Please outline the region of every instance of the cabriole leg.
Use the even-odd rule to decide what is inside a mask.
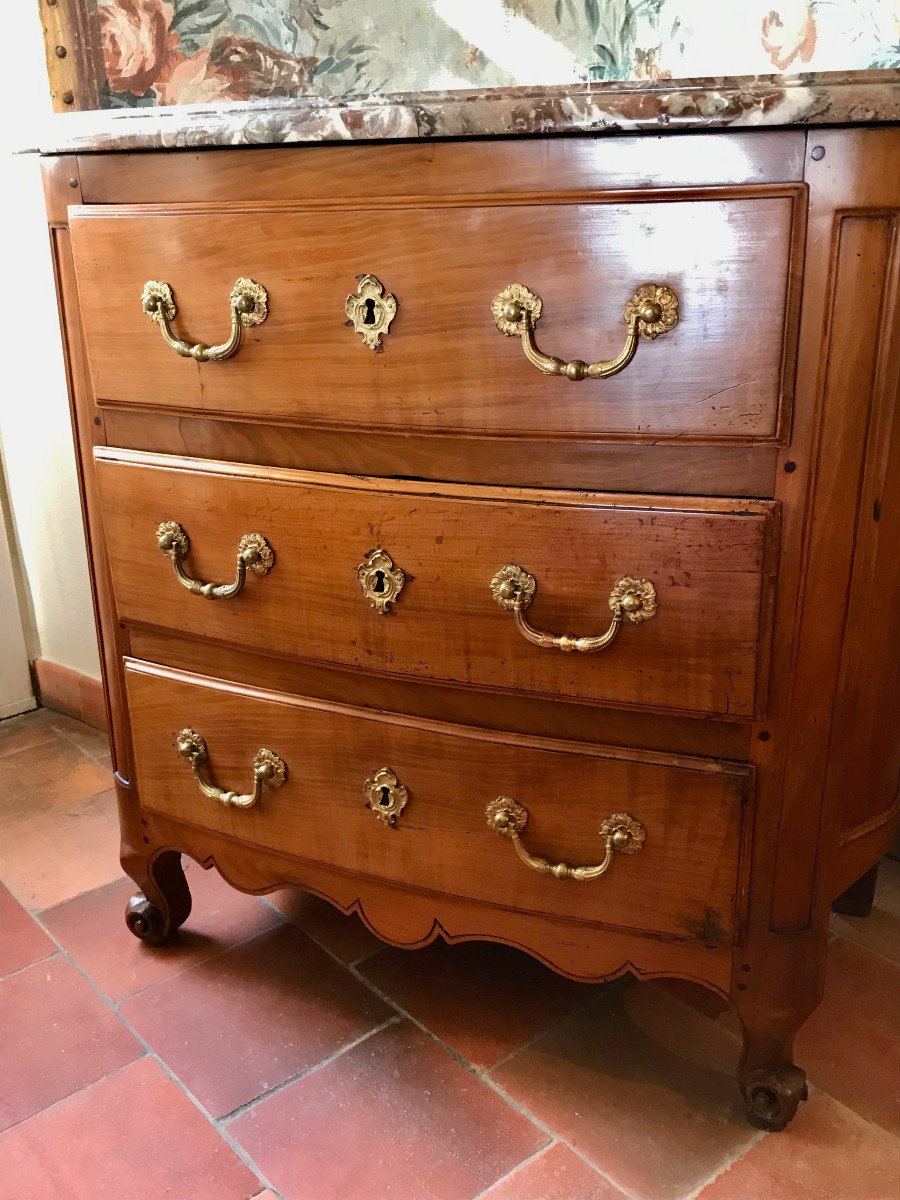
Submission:
[[[149,945],[161,945],[168,941],[189,916],[191,909],[191,894],[182,868],[180,852],[167,850],[139,863],[132,860],[127,864],[128,873],[141,890],[128,900],[125,917],[127,926],[134,935]]]
[[[783,1130],[793,1118],[801,1101],[806,1100],[808,1093],[805,1072],[792,1061],[793,1040],[806,1014],[773,1021],[758,1020],[757,1013],[742,1011],[739,1004],[738,1010],[743,1026],[744,1048],[738,1076],[746,1107],[747,1120],[754,1127],[772,1132]]]

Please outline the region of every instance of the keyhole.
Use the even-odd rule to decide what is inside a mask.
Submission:
[[[383,786],[379,789],[381,794],[379,801],[380,806],[388,807],[391,803],[391,791],[389,787]]]
[[[371,298],[367,298],[364,302],[364,309],[363,324],[368,325],[373,325],[376,323],[375,310],[375,301]]]
[[[373,592],[377,594],[383,594],[385,590],[385,574],[383,570],[377,569],[375,573],[374,580],[372,587]]]

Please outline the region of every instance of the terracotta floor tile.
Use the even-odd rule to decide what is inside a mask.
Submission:
[[[64,714],[44,710],[48,714],[46,720],[50,728],[64,739],[69,741],[91,757],[97,760],[103,760],[108,756],[110,749],[110,741],[107,733],[86,724]]]
[[[321,945],[343,961],[349,964],[383,947],[384,943],[368,930],[359,917],[354,914],[344,915],[335,906],[324,900],[298,889],[288,888],[270,894],[266,899],[273,904],[290,920]]]
[[[625,1194],[595,1172],[564,1145],[557,1143],[515,1171],[486,1192],[481,1200],[625,1200]]]
[[[138,1042],[72,966],[59,958],[37,963],[0,982],[0,1061],[6,1083],[0,1090],[0,1129],[6,1129],[138,1057],[144,1051]]]
[[[234,949],[191,968],[124,1001],[121,1010],[185,1084],[214,1116],[224,1115],[315,1064],[384,1021],[391,1014],[385,1005],[294,926],[284,924]]]
[[[547,1136],[466,1071],[428,1037],[405,1022],[383,1030],[234,1119],[228,1127],[269,1180],[290,1200],[469,1200],[542,1146]]]
[[[580,1151],[618,1186],[640,1198],[680,1197],[701,1184],[718,1167],[749,1144],[755,1133],[745,1123],[733,1074],[738,1059],[738,1045],[731,1035],[658,988],[642,996],[647,984],[607,984],[597,1002],[567,1020],[491,1072],[492,1079]]]
[[[900,967],[838,937],[829,946],[825,999],[801,1029],[795,1044],[795,1061],[804,1068],[813,1083],[868,1119],[874,1120],[895,1134],[900,1133]]]
[[[41,913],[44,923],[108,996],[117,1000],[173,975],[283,921],[283,917],[255,897],[243,894],[228,885],[215,870],[206,871],[191,860],[185,860],[185,871],[192,894],[192,913],[171,944],[159,947],[148,947],[129,933],[124,920],[125,905],[137,886],[126,877]]]
[[[142,1059],[0,1135],[0,1200],[247,1200],[258,1195],[261,1183],[182,1092],[150,1058]]]
[[[0,978],[56,952],[57,948],[6,888],[0,885]]]
[[[766,1136],[701,1192],[698,1200],[868,1200],[895,1200],[900,1190],[900,1143],[882,1130],[864,1121],[826,1096],[814,1095],[810,1101],[801,1106],[787,1133]]]
[[[442,1040],[479,1068],[495,1063],[541,1032],[548,1024],[595,998],[597,987],[568,981],[522,952],[500,945],[474,942],[453,946],[440,941],[422,950],[385,949],[362,964],[360,972]]]
[[[53,811],[24,817],[8,825],[0,834],[0,879],[21,902],[32,909],[44,909],[120,877],[118,817],[114,791],[107,791]]]
[[[874,907],[869,916],[863,918],[831,914],[831,929],[845,938],[899,964],[900,962],[900,862],[886,858],[881,860]]]
[[[48,710],[39,709],[32,712],[0,721],[0,757],[26,750],[34,749],[50,740],[56,736],[45,716]]]
[[[23,749],[0,756],[0,830],[25,818],[48,812],[56,812],[110,788],[112,781],[110,773],[73,743],[55,734],[52,738],[41,743],[39,749]]]

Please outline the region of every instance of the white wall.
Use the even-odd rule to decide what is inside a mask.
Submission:
[[[3,270],[1,314],[3,351],[0,355],[0,494],[4,489],[17,590],[29,658],[40,656],[95,677],[100,675],[76,478],[74,454],[41,181],[37,156],[11,154],[24,127],[15,117],[51,107],[37,3],[12,4],[4,14],[8,44],[16,53],[8,55],[2,78],[0,146],[0,202],[3,208],[0,232]]]

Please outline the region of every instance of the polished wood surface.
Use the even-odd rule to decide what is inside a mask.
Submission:
[[[878,128],[665,137],[72,156],[46,161],[45,179],[113,734],[124,865],[147,899],[127,919],[148,942],[169,939],[191,909],[178,854],[187,853],[249,892],[291,883],[316,891],[399,946],[486,937],[522,948],[572,978],[661,977],[691,981],[732,1002],[745,1033],[739,1079],[753,1124],[783,1129],[805,1093],[792,1042],[822,996],[830,902],[874,865],[896,826],[897,480],[899,129]],[[514,777],[532,814],[535,851],[574,858],[593,827],[570,845],[566,816],[585,822],[601,778],[631,797],[640,781],[670,848],[709,806],[715,851],[692,870],[680,849],[678,882],[658,896],[655,875],[618,916],[556,909],[535,899],[594,885],[534,876],[484,823],[485,853],[506,889],[503,901],[436,890],[470,879],[474,841],[447,866],[430,846],[403,863],[403,830],[364,826],[352,845],[317,824],[317,859],[301,856],[296,805],[255,841],[230,822],[267,813],[207,811],[172,743],[176,695],[210,720],[212,768],[223,786],[246,787],[246,738],[264,745],[263,717],[308,755],[311,771],[356,781],[354,754],[387,745],[411,765],[410,828],[418,793],[430,797],[414,834],[423,846],[439,826],[459,847],[474,809],[469,782]],[[495,332],[482,291],[486,265],[510,244],[520,266],[573,254],[555,233],[603,230],[610,237],[548,281],[521,276],[546,301],[537,341],[550,352],[587,357],[624,332],[597,264],[625,274],[648,260],[619,238],[641,213],[654,215],[651,233],[690,209],[747,216],[708,256],[729,267],[712,288],[700,236],[666,246],[684,270],[682,324],[602,385],[529,376],[518,342]],[[237,229],[276,272],[270,319],[249,338],[241,388],[229,364],[164,361],[161,336],[139,312],[140,279],[121,281],[161,245],[179,304],[178,332],[214,339],[228,322],[224,296],[241,270],[220,231]],[[597,633],[613,577],[655,571],[660,613],[588,660],[529,646],[486,591],[491,573],[518,555],[539,580],[531,621],[558,632]],[[275,530],[276,567],[232,603],[188,596],[154,543],[160,516],[184,521],[193,541],[188,567],[218,580],[230,575],[246,517]],[[418,299],[404,308],[410,230],[437,218],[456,229],[524,221],[528,246],[502,232],[476,257],[454,246],[450,293],[465,317]],[[379,272],[401,307],[378,360],[341,321],[343,300],[360,270]],[[367,610],[354,575],[363,554],[381,540],[408,580],[391,618]],[[335,237],[368,211],[387,223],[385,260],[357,264]],[[340,288],[338,326],[295,306],[307,278]],[[729,298],[759,294],[778,325],[722,325]],[[721,379],[752,352],[759,360],[737,380],[764,402],[737,410]],[[258,235],[302,228],[311,250],[310,268]],[[331,349],[312,378],[299,366],[308,320]],[[417,246],[415,288],[430,279],[449,242]],[[670,377],[692,420],[676,430],[665,408]],[[432,347],[417,376],[399,344],[407,338]],[[258,369],[275,348],[288,372],[261,385]],[[604,888],[643,866],[639,854],[593,882]],[[155,231],[165,227],[200,231],[167,247]],[[346,811],[352,823],[370,816],[357,793]],[[457,368],[459,320],[474,321]],[[712,896],[691,932],[677,922]],[[87,322],[96,376],[88,368],[80,326]],[[126,330],[132,362],[113,362]],[[640,395],[659,432],[640,427]],[[539,772],[564,781],[552,791],[538,788]],[[75,215],[79,286],[69,227]],[[689,343],[694,363],[673,357]]]
[[[765,133],[733,132],[725,136],[672,137],[560,138],[400,144],[391,142],[376,147],[351,143],[303,146],[301,168],[295,156],[289,166],[281,149],[181,150],[178,154],[142,153],[83,154],[78,157],[78,173],[86,204],[234,203],[236,196],[246,203],[334,203],[337,197],[372,197],[375,179],[379,198],[415,198],[452,195],[476,196],[523,193],[553,194],[561,190],[709,186],[799,182],[803,179],[806,137],[801,130]]]
[[[135,407],[102,409],[106,444],[120,448],[345,474],[536,487],[763,499],[775,495],[777,447],[766,445],[725,445],[631,444],[505,439],[499,446],[496,439],[340,431],[266,425],[136,409]]]
[[[772,556],[778,515],[770,502],[654,501],[647,498],[447,486],[440,492],[426,486],[188,461],[98,449],[97,467],[119,619],[211,636],[274,653],[335,662],[385,673],[606,702],[740,717],[763,705]],[[602,632],[610,625],[609,593],[621,576],[645,577],[657,586],[658,614],[636,626],[625,623],[611,646],[590,656],[540,648],[526,641],[491,595],[490,580],[506,563],[520,564],[539,581],[527,618],[542,628],[584,636]],[[180,587],[155,538],[161,521],[178,521],[192,541],[187,569],[196,578],[219,581],[232,576],[237,545],[243,533],[259,532],[270,542],[277,560],[269,576],[251,579],[240,597],[213,603]],[[384,548],[409,580],[389,613],[379,615],[362,594],[356,569],[373,546]]]
[[[80,296],[96,395],[102,404],[126,404],[335,428],[504,436],[772,441],[779,435],[793,354],[791,295],[792,257],[802,225],[796,189],[760,188],[723,198],[718,189],[651,199],[642,191],[623,202],[614,192],[566,201],[469,204],[452,195],[433,206],[342,208],[284,212],[265,205],[215,209],[88,206],[69,210]],[[544,301],[537,334],[542,348],[564,359],[614,358],[625,343],[623,308],[641,283],[666,283],[679,293],[681,320],[673,332],[640,344],[633,362],[612,379],[579,382],[544,376],[525,359],[519,339],[498,332],[490,308],[493,298],[513,281],[523,283]],[[173,354],[137,299],[146,280],[165,280],[175,292],[177,335],[193,342],[221,342],[229,327],[228,296],[238,276],[251,277],[268,289],[270,314],[264,324],[246,330],[241,350],[227,362],[200,364]],[[377,354],[347,324],[344,304],[361,274],[374,274],[397,299],[397,313]]]
[[[650,750],[663,750],[675,754],[748,760],[757,735],[749,721],[700,720],[627,708],[591,707],[562,699],[549,704],[545,697],[488,691],[431,680],[406,680],[347,667],[255,653],[253,649],[212,639],[207,635],[184,635],[173,630],[134,625],[126,630],[131,656],[248,685],[336,702],[350,698],[359,706],[492,729]]]
[[[136,782],[147,808],[176,820],[347,871],[516,909],[715,943],[729,940],[735,931],[740,829],[752,771],[748,768],[480,731],[295,699],[286,695],[225,686],[215,681],[130,662],[126,674],[137,766]],[[516,856],[510,841],[489,829],[484,808],[499,796],[511,796],[529,811],[523,840],[532,853],[574,865],[601,862],[605,848],[597,828],[611,814],[626,811],[647,828],[646,842],[638,854],[617,856],[602,878],[580,882],[532,873]],[[202,796],[175,745],[180,728],[193,727],[208,743],[210,774],[219,786],[243,792],[250,786],[252,757],[262,746],[274,750],[287,764],[287,782],[247,810],[228,808]],[[381,767],[389,767],[410,795],[392,830],[364,805],[364,783]]]

